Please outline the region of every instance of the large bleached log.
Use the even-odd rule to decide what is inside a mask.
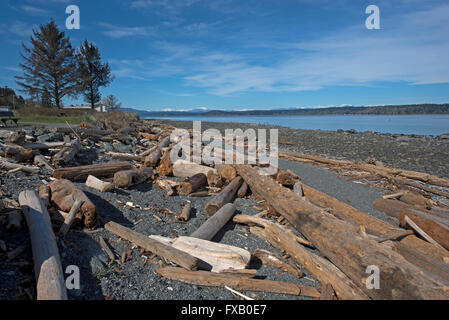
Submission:
[[[199,259],[199,267],[197,268],[214,272],[220,272],[234,270],[242,270],[246,268],[250,261],[251,255],[249,251],[233,246],[209,241],[192,237],[186,237],[182,236],[174,239],[153,235],[148,238],[158,241],[189,254]]]
[[[211,217],[204,223],[194,232],[190,235],[193,237],[205,240],[212,240],[212,239],[234,215],[236,208],[234,204],[228,203],[222,207]]]
[[[107,177],[112,177],[116,172],[124,170],[132,169],[132,164],[128,162],[107,162],[103,163],[83,166],[72,167],[62,168],[58,169],[53,172],[52,176],[58,179],[67,179],[73,181],[85,181],[90,174],[98,178]]]
[[[374,235],[382,235],[396,233],[405,231],[404,229],[396,227],[388,223],[355,208],[309,186],[302,184],[302,187],[305,197],[322,207],[327,208],[331,208],[333,211],[342,213],[358,226],[364,227],[368,231],[372,231]],[[446,256],[449,260],[449,255],[444,251],[425,241],[413,235],[409,235],[399,240],[403,243],[421,251],[422,252],[442,261]],[[379,210],[376,206],[377,199],[374,203],[374,209]]]
[[[19,201],[25,216],[29,230],[33,256],[35,277],[37,280],[37,300],[67,300],[67,295],[62,268],[55,236],[51,224],[49,215],[45,206],[35,191],[26,190],[20,193],[19,197]]]
[[[238,172],[253,190],[259,194],[295,227],[299,231],[325,256],[331,261],[361,288],[370,297],[374,299],[449,299],[449,294],[442,284],[427,276],[420,274],[421,269],[410,263],[403,257],[397,253],[387,249],[377,242],[369,240],[359,233],[356,227],[329,214],[312,204],[302,199],[299,195],[288,189],[280,186],[273,179],[259,175],[258,171],[247,165],[237,165]],[[366,267],[374,264],[381,270],[380,277],[381,287],[377,290],[371,290],[364,286],[367,278]]]
[[[166,137],[159,143],[157,149],[150,154],[151,155],[146,156],[144,161],[144,165],[148,167],[152,167],[156,166],[158,162],[162,155],[162,149],[167,147],[170,143],[170,137]]]
[[[170,150],[166,150],[160,161],[160,163],[157,169],[158,174],[161,176],[171,176],[173,172],[173,164],[171,160],[170,154]]]
[[[214,173],[218,173],[215,169],[188,161],[184,160],[177,160],[173,165],[173,175],[177,177],[182,177],[187,178],[199,173],[207,174],[211,169]]]
[[[196,191],[205,186],[207,182],[207,178],[205,174],[203,173],[198,173],[193,176],[188,178],[184,181],[180,183],[177,187],[178,194],[183,195],[188,195]]]
[[[233,198],[243,182],[242,177],[236,177],[233,181],[226,186],[219,194],[215,196],[206,204],[205,209],[206,213],[209,217],[213,215],[223,206],[228,203],[232,202]]]
[[[115,173],[113,181],[115,186],[119,188],[124,188],[134,186],[142,183],[146,181],[153,176],[153,169],[148,167],[144,167],[139,169],[135,168],[130,170],[120,171]]]
[[[95,205],[89,199],[84,192],[77,188],[73,183],[68,180],[62,179],[51,181],[49,184],[51,191],[51,202],[57,205],[58,208],[63,211],[68,212],[71,210],[77,199],[83,202],[80,212],[76,216],[76,218],[82,221],[86,227],[90,227],[94,226],[97,221],[97,214]]]
[[[183,267],[189,270],[196,270],[198,267],[198,259],[186,253],[161,242],[150,238],[144,235],[111,221],[105,224],[105,229],[114,234],[137,245],[138,246],[155,254],[167,260]]]
[[[54,165],[60,166],[68,163],[82,150],[82,146],[79,140],[77,138],[68,145],[62,148],[59,152],[54,155],[52,160]]]
[[[85,183],[86,185],[87,186],[100,191],[101,192],[105,192],[110,191],[114,189],[114,187],[113,183],[103,181],[91,175],[89,175]]]
[[[340,270],[334,265],[326,259],[308,250],[296,241],[283,227],[268,220],[246,215],[238,215],[234,217],[233,221],[237,223],[241,223],[259,226],[264,228],[251,229],[252,232],[261,237],[272,245],[280,250],[284,251],[297,261],[303,267],[322,283],[330,283],[333,287],[340,299],[348,300],[352,299],[359,300],[369,299],[367,295],[350,279]],[[258,230],[261,232],[254,232]]]
[[[157,274],[172,280],[176,280],[195,285],[210,286],[227,286],[239,290],[243,290],[269,292],[294,295],[299,295],[316,298],[320,296],[319,292],[313,287],[296,284],[285,282],[243,278],[244,277],[216,273],[205,271],[187,271],[180,268],[170,267],[166,267],[156,270]]]
[[[7,170],[11,170],[21,168],[19,169],[25,172],[32,173],[34,174],[39,173],[40,169],[37,167],[24,166],[24,165],[13,163],[5,160],[1,160],[0,158],[0,168],[2,168]]]

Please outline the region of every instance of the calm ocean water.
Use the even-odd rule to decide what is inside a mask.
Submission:
[[[193,117],[150,117],[154,119],[167,119],[177,121],[189,121],[198,120],[206,122],[234,122],[264,124],[285,126],[296,129],[317,129],[334,131],[340,129],[346,130],[353,129],[360,131],[368,131],[386,133],[395,133],[425,135],[439,135],[445,133],[449,133],[449,115],[396,115],[392,116],[386,115],[333,115],[331,116],[238,116],[216,117],[199,116]]]

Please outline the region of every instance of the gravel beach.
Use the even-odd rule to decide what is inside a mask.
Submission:
[[[161,299],[213,299],[236,299],[230,292],[222,288],[195,286],[157,276],[155,272],[161,262],[158,258],[145,260],[138,248],[133,249],[129,259],[121,265],[106,266],[107,257],[98,244],[99,236],[104,238],[119,257],[133,245],[100,228],[92,234],[73,228],[59,244],[63,268],[72,265],[79,266],[81,273],[81,289],[68,291],[70,299],[90,300],[95,299],[136,299],[140,300]],[[443,177],[449,177],[449,140],[442,138],[365,133],[333,132],[288,129],[280,127],[278,140],[296,143],[281,148],[295,152],[362,161],[373,159],[381,161],[387,166],[426,172]],[[209,198],[178,196],[164,198],[165,193],[149,181],[129,189],[103,193],[87,187],[82,183],[76,183],[96,206],[101,218],[115,221],[145,235],[155,234],[169,237],[192,234],[207,218],[203,207]],[[308,164],[279,160],[280,169],[290,169],[301,177],[303,182],[352,206],[391,223],[384,214],[373,210],[372,204],[375,199],[385,194],[383,190],[348,181],[334,173]],[[16,233],[6,231],[5,225],[0,223],[0,239],[5,241],[10,249],[23,245],[25,249],[20,258],[29,264],[18,265],[7,261],[5,257],[0,256],[0,299],[25,299],[19,288],[33,282],[31,247],[26,229]],[[252,252],[257,249],[264,249],[282,255],[279,251],[248,231],[247,227],[230,222],[214,239],[222,243],[238,246]],[[48,175],[32,175],[20,172],[0,174],[1,195],[17,201],[20,192],[27,189],[37,189]],[[258,276],[263,279],[285,281],[319,287],[320,283],[303,269],[306,276],[300,279],[274,268],[255,264],[250,267],[258,269]],[[191,201],[195,213],[188,223],[171,223],[174,213],[178,212],[185,201]],[[238,212],[251,215],[261,211],[254,207],[259,203],[251,197],[236,200]],[[274,128],[272,127],[246,124],[202,123],[202,129],[215,128],[222,130],[226,128]],[[304,297],[259,292],[245,292],[254,299],[308,299]],[[79,156],[78,162],[100,162],[93,151]],[[192,122],[168,122],[175,127],[191,128]],[[131,201],[137,208],[123,205]]]

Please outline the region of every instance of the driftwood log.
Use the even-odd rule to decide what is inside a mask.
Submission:
[[[209,167],[184,160],[177,160],[173,165],[173,175],[176,177],[183,177],[185,178],[190,177],[198,173],[202,173],[207,175],[208,172],[212,170],[215,174],[216,173],[215,169]]]
[[[160,159],[162,155],[162,149],[167,147],[170,143],[170,137],[165,137],[158,145],[158,146],[155,151],[153,151],[150,155],[146,156],[144,161],[144,165],[148,167],[152,167],[156,166]]]
[[[228,203],[232,202],[233,198],[243,182],[242,177],[236,177],[233,181],[226,186],[219,194],[215,196],[206,204],[205,209],[206,213],[209,217],[213,215],[223,206]]]
[[[220,175],[219,175],[215,172],[211,170],[208,172],[207,173],[207,179],[208,185],[209,187],[220,188],[223,186],[223,181]]]
[[[203,173],[198,173],[188,178],[184,181],[180,183],[177,187],[178,194],[183,195],[188,195],[206,186],[207,180],[207,176]]]
[[[244,181],[238,190],[237,193],[237,197],[241,198],[245,197],[248,191],[248,184],[245,182]]]
[[[49,215],[45,206],[35,191],[26,190],[20,193],[19,197],[19,201],[25,216],[29,230],[33,256],[35,277],[37,280],[37,300],[67,300],[67,295],[62,268],[55,236],[52,229]]]
[[[73,181],[85,181],[90,174],[98,178],[108,177],[112,177],[116,172],[124,170],[132,169],[132,164],[128,162],[108,162],[104,163],[82,166],[62,168],[58,169],[53,172],[52,176],[58,179],[67,179]]]
[[[146,181],[153,176],[153,169],[148,167],[144,167],[139,169],[135,168],[134,169],[116,172],[114,175],[113,182],[116,187],[121,188],[125,188],[137,185],[142,183]]]
[[[358,229],[352,225],[340,220],[301,198],[298,194],[277,184],[273,179],[261,175],[254,169],[247,165],[237,165],[238,174],[243,177],[250,187],[260,195],[269,203],[312,243],[324,255],[350,278],[369,296],[374,299],[449,299],[449,294],[442,284],[423,274],[418,267],[410,263],[400,255],[387,249],[375,241],[369,241],[358,233]],[[364,285],[367,278],[366,267],[374,264],[381,270],[380,279],[382,286],[377,290],[370,290]]]
[[[26,166],[19,164],[14,163],[4,160],[0,160],[0,168],[2,168],[8,170],[12,170],[20,168],[20,170],[26,172],[34,174],[38,173],[41,170],[37,167],[34,167]]]
[[[77,215],[76,214],[76,219],[82,221],[84,225],[89,228],[94,226],[97,221],[97,214],[95,205],[89,199],[84,192],[77,188],[71,181],[63,179],[51,181],[49,184],[51,191],[51,202],[55,204],[61,211],[69,212],[72,208],[76,201],[79,200],[83,202],[81,209]]]
[[[221,207],[218,211],[199,227],[196,231],[191,234],[191,237],[193,237],[205,240],[212,240],[215,235],[219,232],[228,221],[232,219],[236,209],[236,205],[229,203]]]
[[[67,164],[82,150],[82,146],[79,140],[77,138],[68,145],[63,147],[59,152],[54,155],[52,160],[54,165],[60,166],[63,165]]]
[[[170,150],[166,150],[162,157],[160,161],[160,163],[157,169],[158,174],[161,176],[171,176],[173,173],[173,164],[171,160],[170,154]]]
[[[285,272],[287,272],[299,278],[303,277],[303,273],[294,265],[290,263],[285,261],[281,258],[275,254],[263,249],[259,249],[252,252],[252,256],[262,262],[262,264],[274,267],[279,269]]]
[[[276,177],[276,181],[283,186],[290,187],[288,188],[293,188],[293,187],[295,184],[300,178],[290,170],[285,170],[287,171],[279,170]]]
[[[110,221],[105,224],[105,229],[114,234],[137,245],[138,246],[155,254],[167,260],[183,267],[189,270],[196,270],[198,267],[198,259],[184,252],[174,248],[159,241],[157,241],[114,222]]]
[[[112,183],[103,181],[91,175],[89,175],[85,183],[88,187],[95,189],[101,192],[105,192],[110,191],[114,189],[114,184]]]
[[[220,176],[225,180],[228,182],[229,182],[236,178],[237,174],[236,170],[232,165],[218,164],[214,166]]]

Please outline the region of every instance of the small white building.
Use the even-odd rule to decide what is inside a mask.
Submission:
[[[76,106],[70,105],[72,106],[65,106],[64,109],[70,109],[87,110],[92,110],[91,106],[89,105],[82,105]],[[101,104],[97,104],[95,108],[96,111],[101,112],[108,112],[108,111],[105,105]]]

